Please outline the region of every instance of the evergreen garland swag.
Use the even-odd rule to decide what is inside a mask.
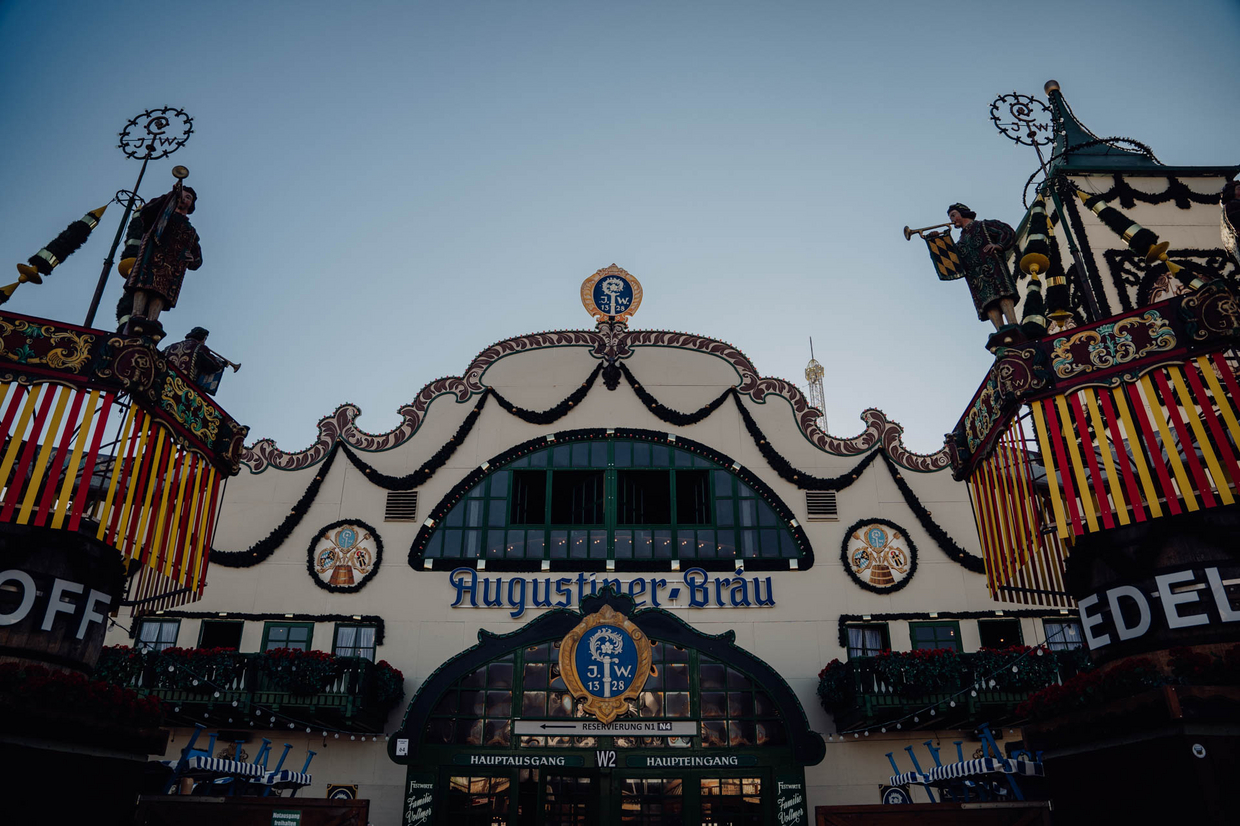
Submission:
[[[679,426],[687,426],[696,424],[705,419],[721,406],[729,396],[737,392],[731,386],[722,392],[718,397],[692,413],[683,413],[659,403],[649,392],[642,388],[624,362],[619,362],[619,368],[624,377],[643,404],[660,420]]]
[[[982,558],[972,555],[959,545],[931,518],[931,514],[919,500],[903,478],[894,462],[883,452],[882,457],[906,503],[924,529],[937,543],[944,553],[967,570],[977,573],[985,573],[985,563]]]

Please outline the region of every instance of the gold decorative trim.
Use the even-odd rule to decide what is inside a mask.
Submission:
[[[651,671],[652,659],[652,647],[649,640],[640,629],[626,617],[605,604],[602,609],[585,617],[582,622],[565,636],[561,644],[559,658],[561,676],[573,697],[582,702],[583,710],[594,716],[605,726],[629,711],[629,701],[638,697]],[[606,698],[591,694],[586,689],[577,672],[575,660],[577,647],[585,633],[601,625],[608,625],[620,629],[632,639],[637,648],[637,671],[627,689],[619,696]]]

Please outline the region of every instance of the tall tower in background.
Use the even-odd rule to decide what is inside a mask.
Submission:
[[[805,369],[805,377],[807,381],[807,397],[810,405],[818,409],[822,414],[816,422],[819,429],[823,432],[827,432],[827,426],[825,412],[825,397],[823,385],[824,368],[813,356],[812,336],[810,342],[811,358]]]

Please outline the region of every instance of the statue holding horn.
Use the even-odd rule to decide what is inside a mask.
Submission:
[[[135,259],[123,259],[118,268],[126,278],[124,288],[133,298],[133,313],[127,329],[131,333],[153,332],[162,336],[162,328],[157,321],[161,310],[175,308],[186,270],[197,270],[202,264],[202,254],[198,235],[187,217],[194,212],[197,196],[193,189],[183,185],[183,178],[189,174],[183,166],[172,170],[178,179],[172,191],[146,204],[139,213],[143,237]]]
[[[1018,297],[1015,281],[1006,261],[1006,253],[1016,245],[1016,233],[1012,227],[998,220],[977,220],[976,213],[963,204],[955,203],[948,207],[948,216],[953,226],[961,230],[960,237],[955,243],[955,249],[961,263],[961,272],[969,287],[979,320],[990,320],[997,332],[1003,326],[1002,321],[1010,325],[1019,324],[1014,310]]]

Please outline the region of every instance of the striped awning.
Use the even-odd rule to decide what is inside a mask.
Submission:
[[[299,788],[311,785],[312,781],[312,776],[308,774],[289,770],[281,770],[266,773],[261,781],[264,785],[279,788]]]
[[[186,763],[186,768],[182,776],[201,777],[235,777],[256,779],[264,776],[264,770],[262,766],[244,762],[203,756],[198,756],[189,759]]]
[[[980,758],[966,761],[951,763],[936,767],[927,772],[910,772],[890,777],[888,784],[894,786],[913,784],[921,785],[930,784],[985,774],[1015,774],[1025,776],[1044,776],[1043,765],[1039,762],[1017,759]]]

